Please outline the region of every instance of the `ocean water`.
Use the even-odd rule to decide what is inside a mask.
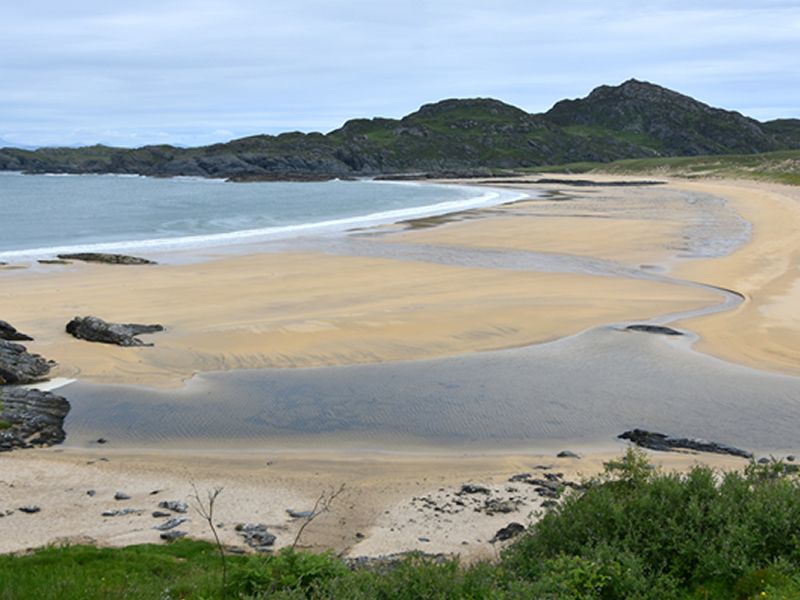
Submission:
[[[276,239],[344,230],[508,202],[521,197],[518,193],[451,185],[437,185],[366,181],[335,181],[316,183],[270,182],[245,184],[194,178],[159,179],[140,177],[90,175],[64,176],[0,173],[0,261],[46,257],[59,253],[81,251],[116,252],[177,249]]]

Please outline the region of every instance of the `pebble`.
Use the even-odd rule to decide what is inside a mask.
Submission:
[[[114,496],[114,499],[118,501],[131,499],[131,496],[126,493],[121,491],[117,491]]]
[[[165,500],[158,503],[159,508],[163,508],[174,512],[181,513],[186,513],[188,510],[188,506],[186,502],[175,500]]]
[[[153,527],[155,529],[161,531],[166,531],[175,528],[184,523],[188,521],[188,519],[183,517],[175,517]]]
[[[24,513],[29,514],[33,514],[37,513],[41,511],[40,507],[36,505],[29,505],[25,506],[19,507],[19,510]]]

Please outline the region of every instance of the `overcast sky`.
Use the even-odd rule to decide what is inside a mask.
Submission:
[[[363,116],[403,116],[423,103],[449,97],[495,97],[533,112],[544,111],[561,98],[585,96],[595,85],[619,83],[631,77],[656,82],[717,106],[738,110],[756,118],[800,117],[800,0],[703,1],[663,0],[544,1],[524,0],[264,0],[124,1],[4,0],[0,9],[0,140],[17,144],[68,144],[100,142],[128,146],[165,142],[192,146],[258,133],[333,129],[349,118]]]

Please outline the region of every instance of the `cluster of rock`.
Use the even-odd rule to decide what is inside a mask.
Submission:
[[[275,535],[269,532],[267,526],[261,523],[255,524],[249,523],[245,524],[242,523],[235,525],[235,529],[243,539],[246,545],[257,552],[271,552],[277,539]]]
[[[31,341],[31,337],[22,333],[5,321],[0,321],[0,451],[51,445],[63,442],[66,436],[63,427],[63,421],[71,407],[65,398],[49,392],[23,388],[17,386],[40,382],[46,379],[54,363],[36,354],[29,352],[26,347],[15,341]]]
[[[150,325],[138,324],[122,324],[110,323],[92,315],[84,317],[75,317],[66,326],[66,332],[77,338],[89,341],[116,345],[125,347],[148,346],[154,345],[142,341],[136,336],[164,331],[164,326],[157,324]]]
[[[68,401],[61,396],[45,391],[16,387],[46,381],[55,363],[30,351],[18,341],[33,341],[32,337],[21,332],[6,321],[0,320],[0,451],[62,443],[66,436],[63,427],[63,421],[70,409]],[[152,346],[139,339],[139,335],[164,331],[162,325],[123,324],[109,323],[96,317],[75,317],[67,325],[65,330],[76,338],[127,347]]]
[[[633,429],[620,434],[618,438],[630,441],[638,446],[658,451],[665,451],[688,450],[736,456],[749,459],[754,458],[751,452],[738,448],[697,438],[679,438],[671,437],[665,434],[639,429]]]

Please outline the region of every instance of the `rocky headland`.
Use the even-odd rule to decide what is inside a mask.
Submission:
[[[398,174],[473,177],[485,177],[505,170],[588,161],[607,162],[625,158],[669,157],[763,152],[800,148],[800,119],[760,122],[733,111],[711,107],[690,97],[651,83],[632,79],[617,86],[600,86],[583,99],[559,101],[546,113],[534,114],[492,98],[450,99],[426,105],[400,119],[353,119],[328,134],[292,132],[278,135],[257,135],[197,148],[155,145],[129,149],[98,145],[82,148],[0,149],[0,169],[30,173],[118,173],[165,177],[190,176],[225,178],[235,181],[312,180]]]

